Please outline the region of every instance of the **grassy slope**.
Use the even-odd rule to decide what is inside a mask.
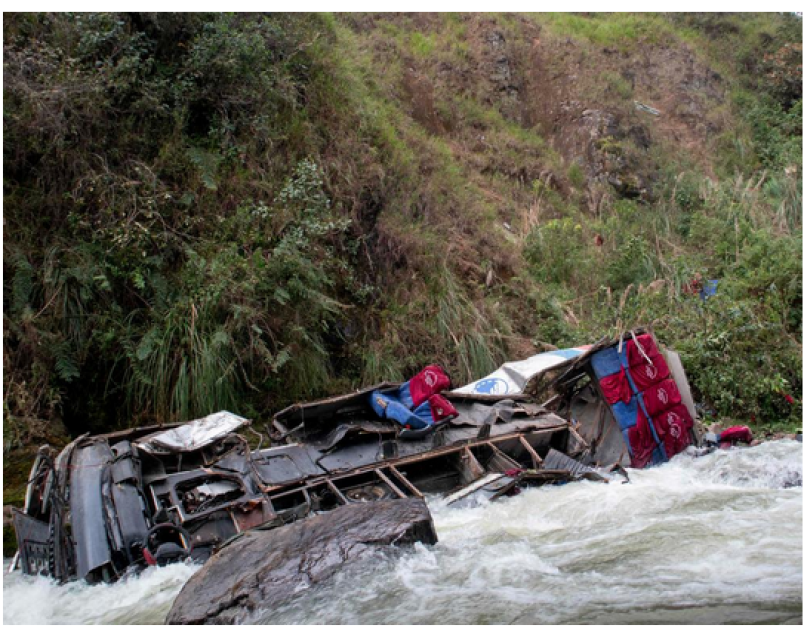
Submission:
[[[766,421],[800,419],[801,328],[800,95],[798,128],[764,100],[762,53],[782,45],[787,27],[779,16],[742,16],[708,20],[658,15],[539,16],[495,15],[224,17],[15,16],[6,23],[6,237],[4,243],[4,440],[7,448],[130,423],[185,418],[223,406],[263,420],[284,404],[386,379],[405,378],[432,360],[446,365],[458,383],[480,376],[504,360],[531,355],[539,344],[570,345],[649,322],[664,340],[681,350],[699,398],[722,417]],[[697,275],[721,278],[721,295],[704,305],[683,289]],[[658,118],[634,108],[634,99],[662,111]]]
[[[540,16],[415,16],[350,18],[339,25],[340,54],[359,67],[369,89],[362,97],[381,104],[403,140],[400,151],[425,140],[444,163],[430,172],[429,186],[442,184],[447,196],[424,214],[429,230],[449,234],[452,249],[448,265],[461,278],[467,298],[498,317],[464,315],[459,335],[472,319],[481,336],[500,339],[505,357],[520,357],[534,351],[529,339],[560,345],[586,341],[603,333],[618,333],[640,322],[651,323],[662,338],[682,350],[698,393],[710,411],[745,421],[796,420],[800,413],[800,167],[795,164],[800,128],[789,135],[791,151],[776,145],[786,172],[761,159],[746,114],[753,102],[757,67],[746,64],[780,27],[772,15],[726,17],[722,22],[699,24],[692,19],[648,15]],[[696,275],[722,279],[719,299],[704,304],[683,290]],[[456,364],[448,340],[437,356],[459,370],[463,379],[482,370],[465,359]],[[610,185],[612,171],[621,180],[633,179],[647,194]],[[402,308],[392,326],[398,332],[408,328],[409,308]],[[658,118],[634,109],[635,99],[663,112]],[[402,335],[401,353],[416,340]],[[408,302],[407,295],[388,295],[391,301]],[[443,325],[428,337],[431,349]],[[466,347],[467,337],[456,338],[456,348]],[[602,123],[589,110],[610,115]],[[478,247],[479,236],[490,241]]]

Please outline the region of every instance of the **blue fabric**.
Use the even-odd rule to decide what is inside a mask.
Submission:
[[[637,402],[648,422],[654,442],[662,446],[662,442],[659,438],[654,426],[652,418],[648,413],[643,400],[643,394],[639,392],[636,396]]]
[[[413,410],[413,402],[410,390],[410,385],[408,381],[392,391],[387,390],[381,393],[375,391],[371,394],[370,401],[374,410],[378,415],[382,416],[382,408],[375,404],[375,396],[379,396],[388,401],[392,400],[400,403],[407,408]]]
[[[378,399],[382,399],[386,404],[394,400],[391,396],[374,391],[370,394],[369,401],[372,408],[377,415],[381,418],[385,416],[385,408],[378,403]]]
[[[600,379],[620,371],[621,363],[616,347],[610,347],[594,354],[591,359],[591,363],[596,376]]]
[[[616,346],[597,352],[591,359],[591,364],[596,376],[600,379],[618,372],[624,367],[627,379],[634,395],[629,404],[618,402],[612,405],[611,408],[621,430],[630,455],[633,455],[627,431],[631,427],[636,425],[638,416],[637,409],[641,409],[648,423],[654,442],[658,445],[654,450],[650,465],[668,461],[663,441],[658,436],[651,417],[645,407],[642,394],[637,388],[631,376],[628,364],[626,351],[619,353]],[[717,285],[717,280],[711,288],[713,295]]]
[[[628,430],[627,429],[623,429],[621,430],[629,455],[629,456],[633,456],[633,453],[628,434]]]
[[[413,409],[414,404],[412,398],[410,391],[410,383],[406,382],[400,386],[396,394],[398,401],[408,409]]]
[[[424,420],[424,410],[421,416],[415,414],[396,399],[396,393],[380,393],[375,391],[370,396],[370,404],[372,408],[379,417],[391,419],[403,426],[410,426],[411,429],[422,429],[429,426],[432,422],[432,418],[429,403],[420,404],[419,411],[426,405],[426,416],[428,420]],[[382,407],[379,402],[380,399],[385,402],[386,408]]]
[[[422,421],[428,426],[434,424],[431,407],[429,401],[425,401],[412,411],[418,419]]]
[[[665,452],[663,444],[662,444],[653,451],[651,462],[649,466],[655,464],[659,464],[667,461],[668,459]]]
[[[630,370],[626,365],[625,372],[626,378],[633,394],[638,394],[639,391],[636,385],[631,376]],[[623,357],[623,361],[627,362],[627,358],[625,356],[625,351],[622,355]]]
[[[611,406],[612,410],[621,430],[625,430],[636,425],[637,423],[637,415],[638,407],[636,397],[632,397],[631,401],[627,404],[621,401],[616,403]]]
[[[700,298],[705,302],[708,298],[716,295],[719,282],[719,280],[707,280],[704,284],[700,292]]]
[[[402,404],[396,401],[391,401],[386,410],[386,417],[395,421],[403,426],[408,426],[412,429],[422,429],[429,426],[430,423],[424,421],[418,416],[412,412]],[[428,415],[429,413],[429,404],[428,406]]]

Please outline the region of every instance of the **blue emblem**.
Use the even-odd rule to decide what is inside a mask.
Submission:
[[[478,382],[474,388],[474,392],[480,394],[501,395],[507,393],[509,388],[508,384],[505,380],[498,378],[488,378]]]

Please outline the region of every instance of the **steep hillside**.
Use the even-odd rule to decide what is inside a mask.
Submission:
[[[522,358],[550,345],[571,346],[645,322],[681,351],[698,397],[712,415],[759,422],[801,419],[801,21],[792,15],[326,15],[16,14],[4,19],[4,441],[6,449],[134,423],[186,419],[224,407],[260,420],[287,403],[410,375],[429,361],[445,364],[458,384],[491,371],[504,359]],[[720,279],[718,295],[704,302],[694,293],[699,280]]]

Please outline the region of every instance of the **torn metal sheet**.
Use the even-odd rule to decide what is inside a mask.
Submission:
[[[574,476],[581,476],[588,473],[593,472],[592,468],[575,460],[555,449],[550,449],[547,455],[544,459],[544,469],[549,470],[565,470],[569,472]]]
[[[582,347],[558,350],[541,353],[520,361],[505,363],[498,369],[480,380],[468,384],[455,390],[454,392],[482,395],[503,395],[520,393],[524,391],[529,380],[536,375],[546,370],[551,369],[583,354],[590,345]]]
[[[569,403],[568,412],[571,423],[576,426],[577,431],[589,445],[589,449],[579,458],[582,462],[591,465],[609,466],[615,464],[630,466],[630,457],[627,446],[618,427],[615,419],[593,385],[589,382],[575,394]]]
[[[112,459],[112,453],[106,442],[91,442],[77,449],[72,466],[71,477],[70,505],[72,525],[72,531],[76,546],[76,572],[78,577],[91,581],[102,581],[105,572],[111,571],[111,548],[107,539],[104,508],[104,500],[100,488],[104,468]]]
[[[678,353],[667,349],[664,352],[665,357],[672,376],[677,385],[682,398],[683,402],[693,419],[697,419],[697,411],[694,404],[690,387]]]
[[[336,396],[313,402],[295,404],[284,409],[273,416],[273,424],[278,439],[283,440],[290,437],[306,438],[315,433],[327,433],[340,422],[351,418],[364,416],[364,411],[367,398],[370,393],[377,390],[385,390],[398,388],[400,384],[384,383],[362,389],[353,393]]]
[[[500,473],[490,473],[477,480],[468,486],[450,495],[446,498],[445,503],[450,506],[467,507],[476,505],[487,500],[491,501],[512,489],[517,483],[516,477],[510,477]]]
[[[250,423],[247,419],[226,411],[221,411],[181,425],[172,429],[144,437],[136,442],[137,446],[150,453],[169,452],[179,453],[195,451],[221,439],[227,435]]]

